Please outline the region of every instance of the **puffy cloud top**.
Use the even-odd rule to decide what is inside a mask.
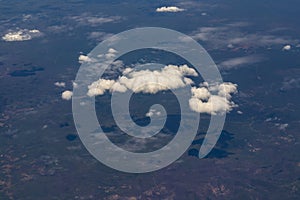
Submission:
[[[225,83],[213,85],[211,86],[206,83],[202,84],[200,88],[193,87],[191,88],[192,96],[189,101],[189,105],[191,109],[192,110],[196,112],[203,113],[211,114],[214,115],[218,113],[224,113],[228,112],[232,110],[232,108],[236,106],[234,102],[231,101],[231,94],[237,92],[237,85],[229,82],[225,82]]]
[[[140,92],[154,94],[160,91],[171,89],[181,88],[194,82],[185,76],[198,76],[196,72],[193,68],[190,68],[186,65],[178,66],[172,65],[168,65],[160,70],[156,70],[152,71],[148,70],[144,70],[136,71],[132,68],[127,68],[123,71],[122,75],[116,80],[112,80],[100,79],[89,86],[88,96],[93,96],[102,95],[107,90],[111,91],[124,92],[129,89],[136,93]]]

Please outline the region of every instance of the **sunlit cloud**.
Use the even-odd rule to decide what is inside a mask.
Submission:
[[[192,94],[192,97],[190,98],[189,103],[191,110],[201,113],[205,113],[213,115],[220,113],[225,113],[231,111],[237,105],[232,101],[231,100],[231,95],[237,92],[237,85],[229,82],[228,82],[220,84],[210,85],[206,83],[200,85],[200,88],[193,87],[191,90]]]
[[[3,40],[8,42],[21,41],[31,40],[31,39],[42,36],[42,34],[39,30],[35,29],[30,30],[26,29],[19,29],[16,31],[11,31],[6,34],[3,36],[2,37]]]
[[[158,9],[157,7],[156,12],[180,12],[184,11],[184,9],[176,7],[177,6],[164,6],[159,8]]]
[[[175,65],[168,65],[159,70],[140,70],[138,71],[133,68],[127,68],[123,71],[121,76],[117,80],[104,79],[102,78],[94,82],[88,86],[88,91],[87,95],[91,97],[105,94],[107,92],[125,92],[129,89],[135,93],[142,93],[153,94],[171,89],[183,88],[189,85],[194,85],[191,89],[191,96],[189,102],[190,109],[196,112],[203,113],[207,113],[213,115],[220,113],[225,113],[231,111],[236,105],[231,99],[231,95],[237,92],[237,85],[229,82],[218,84],[209,85],[207,82],[203,83],[196,87],[191,77],[197,77],[198,75],[196,71],[186,65],[177,66]],[[154,115],[160,115],[155,110],[151,110],[145,115],[150,117]]]
[[[137,71],[132,68],[126,68],[121,76],[116,80],[112,80],[100,79],[89,86],[89,90],[88,95],[91,96],[101,95],[105,93],[106,89],[112,92],[116,91],[119,92],[124,92],[128,90],[131,90],[136,93],[140,92],[154,94],[160,91],[165,91],[171,89],[175,89],[184,87],[192,83],[192,80],[184,76],[197,76],[196,71],[192,68],[190,68],[186,65],[178,66],[172,65],[168,65],[160,70],[156,70],[152,71],[148,70],[143,70]]]
[[[291,50],[292,46],[291,48],[291,45],[285,45],[282,50],[288,51]]]
[[[67,90],[63,92],[62,95],[62,99],[67,100],[71,100],[73,93],[72,91]]]

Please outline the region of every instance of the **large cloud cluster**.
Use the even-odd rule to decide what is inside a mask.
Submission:
[[[31,30],[25,29],[20,29],[20,30],[9,32],[2,37],[3,40],[9,42],[18,41],[22,41],[31,40],[33,38],[41,36],[42,34],[39,30],[35,29]]]
[[[179,66],[173,65],[168,65],[159,70],[143,70],[137,71],[132,68],[126,68],[117,80],[104,79],[102,78],[88,86],[88,91],[87,95],[91,97],[95,96],[102,95],[107,91],[112,92],[126,92],[128,89],[136,93],[143,93],[154,94],[161,91],[165,91],[169,89],[176,89],[185,87],[189,85],[194,85],[193,79],[189,78],[198,76],[197,72],[192,68],[191,68],[186,65]],[[230,111],[237,105],[231,100],[232,94],[237,92],[237,85],[229,82],[211,85],[205,82],[196,87],[195,85],[191,89],[192,96],[189,101],[190,110],[200,113],[205,113],[213,115],[220,113],[225,113]]]

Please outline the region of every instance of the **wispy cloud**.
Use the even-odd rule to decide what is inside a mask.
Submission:
[[[218,64],[218,68],[224,70],[234,69],[237,68],[245,66],[256,63],[263,61],[265,59],[261,56],[257,55],[248,55],[250,56],[245,56],[241,57],[231,58],[222,62]]]
[[[245,27],[249,27],[250,25],[246,23],[241,22],[239,23],[233,23],[219,26],[201,27],[190,35],[196,40],[206,42],[209,47],[213,49],[226,48],[230,47],[231,48],[246,48],[244,49],[252,48],[267,47],[271,47],[275,45],[279,45],[282,46],[288,44],[297,44],[298,40],[285,36],[279,35],[274,35],[275,33],[271,31],[267,32],[262,32],[250,33],[242,29]]]
[[[100,32],[94,31],[95,32],[90,32],[88,35],[88,39],[92,40],[97,41],[97,42],[102,41],[112,36],[113,36],[113,34],[104,32]]]
[[[78,16],[73,16],[69,18],[75,21],[80,25],[85,26],[96,26],[107,23],[111,23],[119,21],[122,19],[120,16],[105,16],[93,15],[86,13],[83,14]]]

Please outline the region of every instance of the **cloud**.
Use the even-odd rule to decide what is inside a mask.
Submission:
[[[70,100],[72,98],[73,92],[68,90],[67,90],[63,92],[62,95],[62,99],[66,100]]]
[[[110,47],[106,54],[100,54],[96,56],[99,58],[105,57],[107,65],[108,64],[119,64],[118,61],[116,61],[112,63],[111,62],[115,59],[117,51],[115,49],[111,48]],[[82,63],[87,62],[85,63],[97,62],[97,59],[93,58],[91,58],[87,55],[80,55],[78,58],[78,62],[82,64]],[[120,60],[119,62],[121,62]]]
[[[151,117],[155,115],[160,116],[161,114],[161,112],[159,111],[154,110],[156,109],[150,109],[149,112],[146,113],[147,118],[148,117]]]
[[[285,45],[282,50],[288,51],[291,50],[291,45]]]
[[[249,55],[251,56],[246,56],[233,58],[229,59],[218,64],[218,67],[221,69],[225,69],[225,70],[237,68],[241,66],[257,63],[263,60],[264,59],[260,56],[254,55]]]
[[[54,85],[58,87],[65,87],[66,86],[65,82],[55,82]]]
[[[175,65],[168,65],[159,70],[141,70],[137,71],[132,68],[125,68],[121,76],[115,80],[105,79],[102,78],[94,82],[88,86],[88,91],[87,95],[91,97],[99,95],[103,95],[106,91],[113,92],[125,92],[129,89],[135,93],[143,93],[154,94],[161,91],[165,91],[171,89],[176,89],[185,87],[189,85],[194,85],[193,80],[189,77],[197,77],[198,75],[196,71],[186,65],[177,66]],[[237,85],[229,82],[211,85],[205,82],[197,87],[192,87],[191,90],[192,95],[189,101],[190,110],[201,113],[206,113],[214,115],[220,113],[225,113],[231,111],[236,105],[231,99],[231,95],[237,92]],[[150,110],[145,116],[160,115],[155,110]]]
[[[87,62],[92,62],[92,59],[85,55],[80,55],[78,58],[78,62],[82,64],[82,63]]]
[[[143,70],[137,71],[132,68],[127,68],[123,71],[122,75],[116,81],[114,80],[99,79],[99,80],[89,85],[88,95],[91,96],[101,95],[105,93],[106,89],[112,92],[116,91],[119,92],[124,92],[128,90],[131,90],[136,93],[147,93],[154,94],[160,91],[165,91],[165,90],[181,88],[193,83],[191,79],[184,76],[198,76],[196,72],[193,68],[190,68],[186,65],[178,66],[172,65],[168,65],[160,70],[156,70],[152,71],[148,70]]]
[[[237,91],[237,85],[229,82],[225,82],[225,83],[213,85],[209,85],[206,83],[200,85],[200,88],[193,87],[191,88],[192,96],[189,101],[189,105],[191,109],[192,110],[196,112],[203,113],[205,113],[213,115],[220,113],[225,113],[231,111],[237,105],[232,101],[231,100],[231,94],[236,93]]]
[[[22,41],[31,40],[33,38],[40,37],[42,34],[39,30],[35,29],[30,30],[26,29],[20,29],[16,31],[13,31],[9,32],[2,37],[3,40],[9,42],[18,41]]]
[[[175,6],[164,6],[159,8],[158,9],[157,7],[156,12],[181,12],[185,10],[180,8],[179,8]]]

